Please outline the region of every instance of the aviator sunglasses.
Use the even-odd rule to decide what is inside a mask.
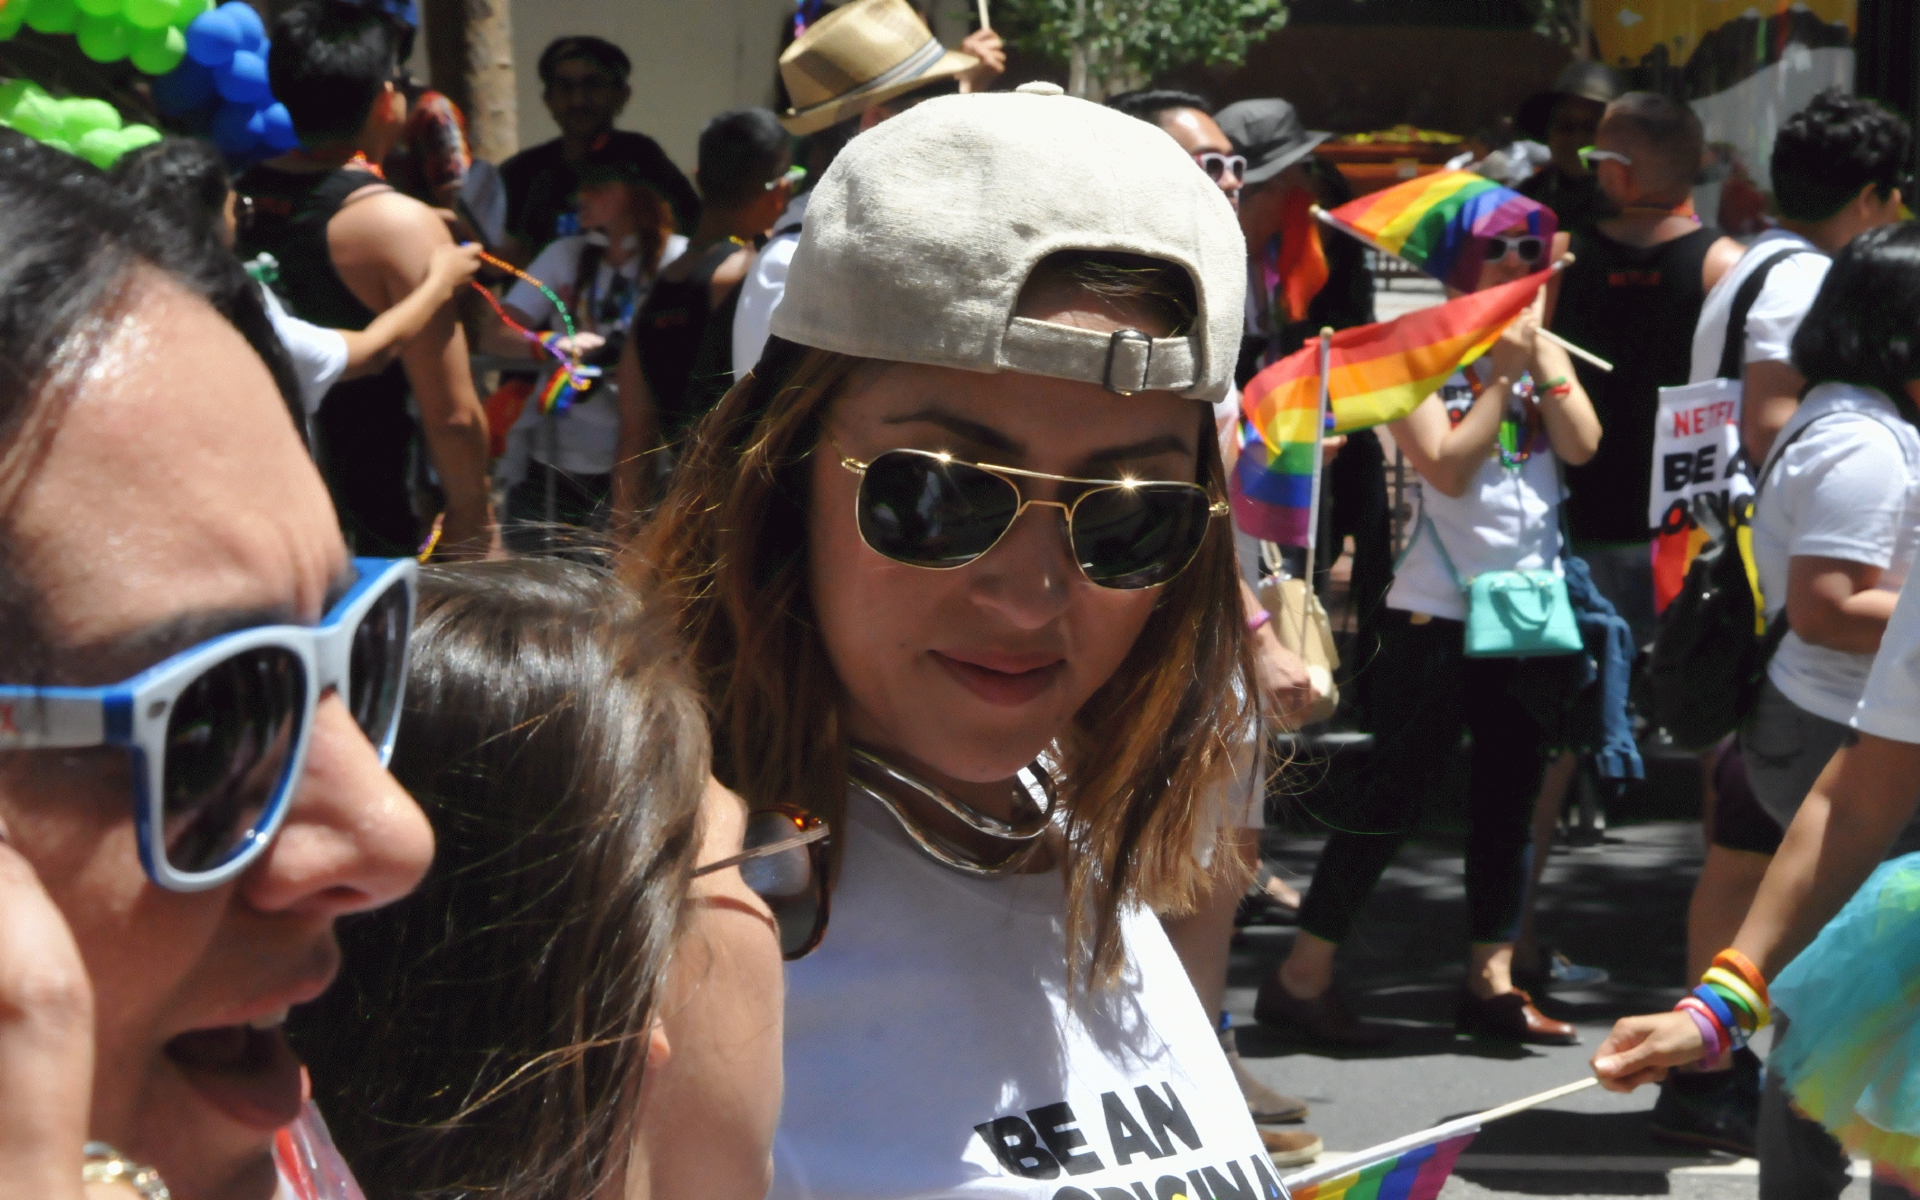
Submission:
[[[1485,262],[1492,263],[1501,261],[1511,249],[1524,263],[1531,264],[1539,262],[1547,250],[1544,238],[1528,235],[1515,237],[1496,236],[1485,239]]]
[[[824,934],[829,914],[826,855],[830,829],[817,818],[793,806],[779,805],[749,815],[743,839],[743,852],[695,869],[695,878],[738,866],[745,885],[767,904],[777,922],[782,957],[789,962],[803,957],[817,947]]]
[[[100,687],[0,686],[0,749],[123,747],[130,751],[136,833],[143,867],[156,886],[189,893],[215,887],[237,877],[273,842],[302,773],[319,701],[336,690],[385,765],[392,753],[416,599],[418,565],[411,559],[358,558],[356,582],[316,626],[267,625],[224,634],[181,652],[121,683]]]
[[[962,568],[989,552],[1029,507],[1044,506],[1060,509],[1079,571],[1094,585],[1115,590],[1134,590],[1165,584],[1187,566],[1199,550],[1212,518],[1229,512],[1226,502],[1215,502],[1198,483],[1083,479],[962,461],[949,454],[908,449],[888,450],[866,463],[853,458],[829,435],[844,468],[862,477],[855,505],[861,539],[876,553],[902,564],[937,570]],[[1019,479],[1045,480],[1082,488],[1070,501],[1027,499],[1020,490]]]

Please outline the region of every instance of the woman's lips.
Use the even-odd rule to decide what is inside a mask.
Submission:
[[[238,1024],[194,1031],[173,1037],[163,1046],[166,1056],[188,1082],[209,1104],[243,1126],[265,1132],[279,1129],[298,1117],[303,1101],[302,1065],[287,1041],[283,1026],[277,1024]]]
[[[1065,668],[1065,661],[1054,654],[1004,654],[992,652],[953,651],[932,651],[932,657],[953,678],[986,703],[1000,707],[1016,707],[1030,702],[1054,684]]]

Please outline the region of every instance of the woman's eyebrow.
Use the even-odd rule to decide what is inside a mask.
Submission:
[[[910,423],[927,423],[943,428],[957,437],[989,450],[1016,456],[1024,453],[1025,447],[1006,435],[988,426],[936,408],[927,408],[910,413],[887,417],[882,420],[882,425],[894,425]]]
[[[1087,455],[1085,461],[1090,464],[1102,464],[1151,458],[1166,455],[1194,455],[1194,449],[1185,439],[1169,434],[1147,439],[1127,445],[1100,450]]]

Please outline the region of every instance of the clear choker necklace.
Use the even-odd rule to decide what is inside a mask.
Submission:
[[[865,749],[850,748],[849,782],[889,813],[920,852],[942,866],[973,877],[992,878],[1019,871],[1037,847],[1038,839],[1051,823],[1057,800],[1056,786],[1050,774],[1036,761],[1017,773],[1016,797],[1025,801],[1026,814],[1016,814],[1017,823],[1004,821],[986,814]],[[903,790],[929,801],[976,833],[1013,846],[997,859],[983,857],[922,826],[890,791]]]

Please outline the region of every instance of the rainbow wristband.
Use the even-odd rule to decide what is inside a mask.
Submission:
[[[1750,1033],[1765,1027],[1769,1020],[1768,1006],[1759,998],[1747,984],[1731,971],[1720,967],[1711,967],[1703,977],[1703,986],[1709,986],[1718,991],[1748,1013],[1750,1021],[1741,1023]]]
[[[1700,1011],[1700,1006],[1683,1004],[1677,1009],[1686,1013],[1693,1021],[1701,1035],[1703,1046],[1703,1053],[1698,1065],[1705,1067],[1716,1063],[1725,1053],[1724,1047],[1725,1041],[1720,1031],[1711,1019]]]
[[[1270,611],[1263,609],[1253,617],[1247,619],[1246,626],[1249,633],[1256,632],[1272,620],[1272,615]]]
[[[1743,1027],[1728,1000],[1715,989],[1706,984],[1701,984],[1695,988],[1691,994],[1699,1000],[1726,1029],[1730,1037],[1734,1037]]]
[[[1728,948],[1716,955],[1711,965],[1730,971],[1745,981],[1764,1006],[1770,1003],[1767,980],[1757,967],[1742,953],[1736,949]]]

